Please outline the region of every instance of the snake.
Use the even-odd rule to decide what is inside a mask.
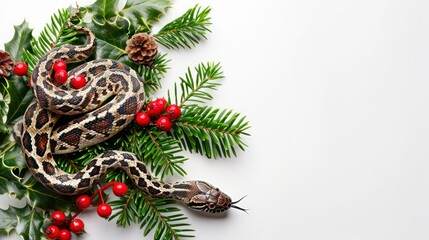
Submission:
[[[64,172],[55,162],[54,155],[74,152],[86,147],[105,141],[121,131],[135,119],[135,115],[142,110],[145,99],[143,80],[133,69],[121,62],[109,59],[99,59],[85,62],[69,71],[69,78],[65,84],[57,84],[53,79],[53,66],[56,61],[62,60],[68,63],[81,62],[88,59],[95,51],[96,38],[93,32],[87,27],[72,23],[72,18],[77,15],[77,12],[67,20],[67,26],[80,34],[85,35],[85,41],[82,45],[66,44],[52,49],[42,56],[34,68],[30,81],[32,86],[35,98],[28,106],[21,120],[14,125],[14,135],[21,147],[27,167],[35,179],[47,188],[61,195],[78,195],[91,190],[107,172],[116,169],[124,171],[130,178],[137,188],[155,198],[169,198],[178,200],[192,209],[212,213],[224,212],[231,207],[244,210],[235,205],[238,201],[233,202],[229,196],[214,186],[204,181],[197,180],[191,181],[167,182],[154,177],[150,172],[147,167],[134,153],[114,150],[107,151],[95,157],[82,169],[74,173]],[[88,83],[81,89],[74,89],[71,85],[71,77],[83,74]],[[71,120],[64,123],[61,119],[65,116],[76,116]]]

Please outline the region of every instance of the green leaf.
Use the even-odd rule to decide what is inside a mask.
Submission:
[[[207,39],[206,34],[212,31],[207,27],[211,24],[209,14],[211,10],[209,6],[201,10],[201,6],[197,5],[190,9],[184,14],[182,16],[167,24],[155,35],[157,42],[169,49],[191,48],[197,44],[203,39]]]
[[[6,210],[0,209],[0,233],[2,233],[8,235],[9,235],[11,231],[15,229],[18,224],[18,220],[17,215],[13,208],[14,207],[10,207]]]
[[[169,7],[172,1],[168,0],[148,0],[144,1],[140,0],[128,0],[124,8],[119,9],[119,0],[108,1],[102,0],[98,0],[94,3],[84,8],[82,17],[89,16],[92,22],[87,23],[81,22],[90,28],[94,33],[97,38],[96,54],[95,58],[100,59],[107,58],[116,60],[120,60],[123,55],[126,55],[125,49],[126,43],[130,35],[134,34],[135,30],[139,28],[148,28],[149,22],[157,21],[159,17],[165,13],[165,9]]]
[[[105,58],[119,60],[121,56],[126,54],[125,49],[129,31],[129,23],[124,19],[117,17],[116,8],[118,1],[107,1],[99,0],[87,7],[86,11],[82,11],[83,13],[87,12],[88,16],[92,19],[89,23],[80,22],[88,27],[92,30],[96,37],[96,44],[95,59],[101,59]]]
[[[44,226],[47,220],[47,217],[45,213],[34,205],[27,205],[21,208],[10,206],[7,210],[0,209],[0,232],[8,235],[12,231],[16,232],[16,234],[20,236],[25,240],[46,239],[43,226]]]
[[[24,20],[23,23],[17,26],[14,26],[15,30],[14,36],[13,36],[12,40],[5,44],[5,50],[10,53],[15,62],[17,62],[21,60],[22,53],[23,49],[28,49],[30,46],[30,41],[32,38],[32,31],[33,30],[28,27],[28,23]]]
[[[31,93],[29,93],[29,89],[24,82],[24,78],[22,77],[12,76],[3,86],[3,92],[10,98],[9,109],[6,120],[5,124],[8,125],[9,124],[18,117],[22,115],[26,107],[31,100]],[[9,52],[15,61],[20,61],[22,57],[24,51],[31,48],[30,43],[32,36],[32,29],[29,28],[27,22],[23,20],[23,23],[18,26],[14,26],[15,32],[12,40],[5,44],[5,50]]]
[[[109,20],[114,19],[117,15],[119,0],[108,0],[110,1],[104,0],[98,0],[85,8],[93,15],[93,19],[97,21],[98,23],[103,24],[105,20]]]
[[[155,21],[159,21],[160,16],[165,15],[166,9],[170,7],[172,2],[171,0],[127,0],[124,8],[119,11],[119,15],[128,20],[130,25],[134,29],[143,28],[149,28],[149,24]]]
[[[6,125],[7,118],[7,114],[9,110],[10,99],[9,95],[6,94],[8,93],[4,93],[4,94],[0,92],[0,139],[3,139],[1,140],[0,141],[0,153],[3,145],[2,143],[9,135],[9,130],[7,126]]]
[[[22,152],[18,145],[13,143],[9,143],[1,154],[0,157],[1,162],[0,165],[0,194],[12,194],[16,196],[20,199],[22,198],[22,195],[18,189],[21,185],[21,181],[22,179],[20,175],[21,171],[26,167],[23,161]]]
[[[29,88],[23,81],[22,77],[13,76],[7,83],[6,91],[8,95],[11,98],[9,106],[9,112],[8,112],[6,124],[11,124],[14,120],[23,115],[27,107],[34,98],[33,92]]]

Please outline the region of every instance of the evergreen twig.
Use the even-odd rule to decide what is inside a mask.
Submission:
[[[57,13],[51,16],[51,22],[44,27],[38,38],[31,41],[31,45],[34,56],[39,60],[43,55],[54,47],[62,45],[68,43],[72,42],[77,39],[76,35],[73,31],[69,29],[67,25],[67,21],[70,17],[70,13],[65,9],[59,9]]]
[[[209,100],[213,100],[213,96],[208,92],[211,90],[217,90],[217,87],[221,84],[217,81],[224,78],[223,73],[221,69],[220,63],[201,63],[194,68],[195,73],[194,75],[189,67],[184,77],[180,79],[180,93],[178,89],[178,84],[174,84],[174,96],[175,103],[181,107],[186,107],[204,103]],[[170,103],[174,99],[172,99],[170,91],[168,91],[168,99]],[[179,101],[178,96],[181,96]]]
[[[171,134],[172,136],[181,142],[181,147],[190,151],[202,154],[209,158],[226,157],[236,156],[236,146],[243,150],[246,145],[242,140],[242,135],[250,135],[246,132],[250,127],[248,121],[238,113],[235,113],[231,110],[228,111],[205,106],[192,106],[187,108],[185,112],[174,125],[174,130]]]
[[[207,27],[211,24],[209,14],[212,8],[208,7],[201,10],[201,6],[197,5],[190,9],[184,14],[182,16],[167,24],[155,35],[157,42],[169,49],[191,48],[197,44],[203,39],[206,39],[206,33],[212,31]]]
[[[144,83],[145,93],[148,95],[153,94],[157,90],[161,88],[161,79],[164,78],[164,74],[168,71],[169,67],[168,64],[171,60],[167,58],[167,54],[162,54],[158,53],[151,67],[141,65],[138,69],[139,74],[143,77],[144,81]]]

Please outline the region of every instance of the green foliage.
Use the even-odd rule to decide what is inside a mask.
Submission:
[[[123,8],[119,10],[119,0],[106,1],[104,0],[97,0],[96,2],[82,9],[82,17],[89,16],[92,21],[88,23],[81,23],[88,26],[94,33],[97,38],[97,46],[95,58],[100,59],[106,58],[124,61],[129,64],[132,63],[123,55],[126,55],[125,49],[126,45],[126,40],[135,33],[136,29],[145,29],[150,32],[150,23],[158,20],[161,15],[165,14],[165,10],[171,5],[171,0],[148,0],[144,1],[138,0],[128,0]]]
[[[6,82],[0,85],[1,92],[3,92],[4,98],[10,98],[10,102],[8,107],[9,111],[8,111],[4,127],[9,127],[9,124],[18,117],[22,115],[26,107],[31,100],[32,96],[22,77],[13,76],[8,78]],[[32,29],[28,28],[28,24],[25,20],[21,25],[15,27],[15,32],[12,40],[5,44],[5,50],[9,52],[15,61],[20,61],[22,57],[23,52],[27,49],[31,48],[30,43],[32,36]]]
[[[190,9],[184,14],[182,16],[167,24],[155,35],[157,42],[169,49],[190,48],[194,46],[199,43],[203,39],[207,39],[206,36],[207,32],[211,32],[208,26],[211,24],[209,14],[211,10],[209,6],[201,10],[201,6],[197,5]]]
[[[154,127],[149,129],[142,128],[137,125],[132,125],[123,131],[125,132],[121,136],[121,141],[116,142],[119,144],[121,150],[132,152],[147,165],[151,167],[153,174],[162,178],[167,175],[173,175],[177,173],[183,176],[186,175],[185,170],[180,166],[188,159],[183,156],[175,155],[181,151],[178,141],[168,136]]]
[[[155,127],[142,128],[134,124],[130,124],[120,133],[104,142],[77,152],[55,157],[60,168],[67,172],[74,173],[85,167],[94,157],[108,150],[121,150],[135,153],[151,170],[155,176],[161,179],[176,174],[183,176],[187,174],[182,164],[188,159],[181,154],[185,150],[202,154],[210,158],[229,157],[236,154],[237,148],[244,149],[245,145],[242,139],[249,127],[247,120],[241,114],[205,106],[206,102],[213,99],[212,92],[220,86],[219,80],[224,78],[220,63],[201,63],[192,70],[189,68],[179,83],[174,85],[173,91],[168,93],[168,101],[177,103],[182,109],[183,114],[174,124],[173,130],[168,133],[160,131]],[[19,146],[10,139],[11,125],[21,116],[28,105],[35,98],[26,83],[26,78],[13,76],[0,83],[0,177],[0,194],[12,194],[19,199],[25,199],[28,204],[23,208],[10,207],[5,210],[0,210],[0,233],[8,234],[13,230],[25,239],[44,239],[42,232],[49,209],[73,210],[74,205],[68,197],[63,197],[47,190],[31,176],[26,167]],[[167,54],[158,54],[152,66],[137,66],[128,59],[125,52],[126,40],[136,32],[151,32],[153,23],[157,21],[171,5],[171,0],[128,0],[122,9],[119,5],[119,0],[97,0],[91,5],[81,8],[80,18],[90,20],[84,22],[80,20],[77,24],[89,26],[97,38],[96,53],[88,60],[106,58],[118,60],[130,66],[142,76],[148,101],[161,87],[162,80],[169,69]],[[156,199],[132,187],[128,195],[110,202],[115,210],[110,220],[116,219],[117,225],[126,226],[136,222],[142,228],[144,237],[153,232],[156,239],[179,239],[192,236],[190,227],[184,214],[177,208],[172,206],[177,201],[169,199]],[[39,37],[33,38],[26,22],[15,28],[14,38],[5,46],[15,59],[26,61],[31,72],[41,57],[53,47],[68,43],[77,44],[82,43],[82,37],[66,27],[68,18],[75,10],[60,10],[51,17],[51,22],[46,25]],[[197,5],[175,20],[164,26],[155,36],[158,42],[168,49],[191,48],[200,42],[210,30],[210,7],[203,9]],[[124,172],[114,171],[108,173],[102,181],[122,181],[131,187],[132,181]]]
[[[180,78],[180,87],[181,95],[178,89],[178,84],[174,84],[174,96],[175,103],[181,107],[185,107],[194,105],[198,104],[202,104],[209,100],[213,99],[212,95],[207,91],[213,90],[217,90],[217,87],[221,84],[217,81],[224,78],[221,68],[220,64],[209,63],[205,64],[201,63],[194,69],[197,74],[193,74],[189,68],[184,78]],[[168,95],[169,102],[173,101],[169,90]],[[181,96],[179,101],[178,96]]]
[[[12,40],[5,44],[5,50],[9,52],[14,60],[16,62],[21,60],[22,52],[24,49],[28,49],[30,46],[30,41],[32,37],[32,31],[33,30],[28,27],[28,23],[26,21],[22,21],[24,22],[18,26],[14,26],[15,30],[14,36],[13,36]]]
[[[156,92],[156,90],[160,89],[161,85],[161,79],[163,79],[165,74],[169,68],[167,64],[171,60],[166,58],[167,54],[162,54],[158,53],[152,65],[152,66],[149,67],[141,65],[137,70],[140,74],[144,80],[145,86],[144,84],[145,92],[148,96]]]
[[[151,23],[159,20],[159,17],[165,14],[166,9],[170,7],[172,2],[171,0],[147,0],[143,1],[139,0],[127,0],[127,1],[123,9],[118,12],[119,15],[128,20],[130,26],[130,30],[139,29],[150,29],[151,27],[150,25]]]
[[[236,156],[236,149],[237,145],[240,149],[244,150],[245,145],[241,138],[244,135],[249,135],[246,131],[250,128],[248,121],[238,113],[235,113],[231,110],[228,111],[205,106],[193,106],[186,108],[186,111],[173,126],[174,130],[171,134],[177,139],[181,141],[181,146],[185,149],[202,154],[209,158],[226,157]]]
[[[22,199],[24,198],[30,203],[37,203],[39,207],[49,209],[57,207],[63,209],[69,209],[73,207],[68,197],[56,195],[54,192],[48,191],[39,183],[33,178],[29,178],[27,169],[24,162],[21,150],[17,144],[10,142],[0,156],[1,163],[0,164],[0,194],[8,194],[14,196],[18,199]]]
[[[135,189],[131,191],[130,196],[124,197],[110,203],[113,207],[114,212],[110,220],[117,218],[117,223],[124,227],[130,224],[130,219],[140,224],[140,228],[144,229],[144,236],[145,236],[155,229],[154,240],[168,239],[177,239],[193,237],[194,236],[188,233],[194,231],[189,228],[189,224],[185,222],[186,218],[183,213],[180,213],[180,209],[171,205],[176,204],[175,200],[167,199],[159,199],[153,198]]]
[[[43,30],[40,34],[38,38],[31,41],[32,52],[33,52],[35,57],[39,59],[47,52],[55,46],[57,46],[72,42],[77,39],[74,33],[67,29],[67,21],[70,17],[70,13],[65,9],[61,9],[56,13],[51,16],[51,22],[46,25]]]
[[[0,232],[8,235],[12,232],[14,232],[25,240],[42,239],[46,239],[43,226],[47,224],[48,214],[36,206],[29,204],[21,208],[10,206],[7,210],[0,209]]]
[[[10,99],[9,95],[6,94],[8,93],[4,93],[0,92],[0,139],[3,139],[7,138],[8,136],[9,131],[5,123],[7,118],[7,114],[9,110]],[[1,143],[2,141],[0,140],[0,150],[2,145]]]

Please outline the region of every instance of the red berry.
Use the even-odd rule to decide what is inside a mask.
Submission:
[[[122,196],[126,194],[128,190],[128,189],[127,185],[121,182],[117,182],[119,183],[115,183],[113,187],[113,193],[117,196]]]
[[[100,217],[108,218],[111,214],[112,213],[112,209],[111,206],[105,203],[103,203],[99,205],[97,209],[97,212]]]
[[[67,81],[68,77],[68,74],[66,70],[61,69],[57,71],[56,71],[54,75],[54,77],[57,83],[63,84]]]
[[[62,60],[58,60],[54,63],[53,68],[55,72],[56,72],[60,70],[64,70],[66,71],[67,69],[67,65],[65,61]]]
[[[172,123],[170,119],[167,117],[163,116],[161,117],[157,120],[156,125],[158,128],[159,129],[165,132],[169,131],[172,127]]]
[[[84,209],[88,208],[91,204],[91,200],[89,196],[87,195],[82,195],[76,198],[76,204],[79,209]]]
[[[45,232],[47,237],[50,239],[56,239],[58,238],[60,234],[60,230],[57,226],[51,225],[49,226],[48,226]]]
[[[59,239],[62,240],[69,240],[71,239],[71,235],[70,231],[66,229],[62,229],[61,231],[60,229],[59,235]]]
[[[83,88],[86,84],[86,80],[84,76],[82,75],[78,75],[71,80],[71,85],[76,89],[78,89]]]
[[[145,127],[149,125],[150,121],[150,116],[145,112],[141,112],[136,115],[136,121],[139,126]]]
[[[179,106],[175,104],[172,104],[168,106],[166,110],[166,115],[169,119],[174,120],[180,117],[181,115],[181,110]]]
[[[147,104],[146,109],[147,114],[151,117],[154,117],[159,116],[162,112],[163,110],[161,105],[160,105],[155,101],[151,101]]]
[[[75,233],[79,233],[83,231],[84,227],[84,222],[80,219],[76,219],[78,218],[74,219],[70,222],[70,231],[74,232]]]
[[[23,76],[27,74],[28,68],[27,64],[23,62],[19,62],[15,63],[13,70],[15,74],[19,76]]]
[[[51,221],[54,225],[59,226],[63,225],[65,222],[67,220],[65,215],[64,212],[57,210],[58,211],[54,211],[51,216]]]
[[[166,108],[167,102],[164,98],[159,98],[155,100],[156,102],[162,110],[163,112]]]

